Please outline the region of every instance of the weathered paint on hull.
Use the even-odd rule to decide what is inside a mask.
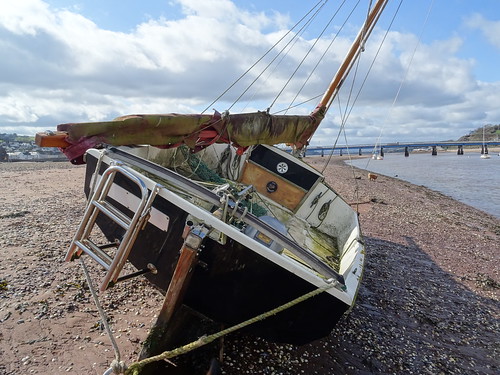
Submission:
[[[229,238],[225,246],[208,238],[200,255],[199,264],[195,269],[184,301],[185,305],[207,317],[226,326],[236,324],[279,306],[314,289],[314,286]],[[273,341],[302,344],[327,336],[349,306],[326,293],[322,293],[275,316],[250,326],[245,331]],[[153,263],[158,270],[157,274],[145,274],[149,281],[164,293],[169,285],[183,241],[182,236],[187,214],[158,195],[153,206],[169,217],[169,227],[167,233],[149,223],[138,237],[129,257],[130,262],[138,269],[142,269],[149,263]],[[123,230],[104,216],[100,216],[97,223],[110,241],[120,238]],[[91,175],[95,169],[96,159],[90,155],[87,159],[87,172],[85,189],[88,194]],[[117,179],[116,182],[125,189],[133,192],[134,187],[125,180]],[[105,169],[107,165],[102,165],[101,170]]]

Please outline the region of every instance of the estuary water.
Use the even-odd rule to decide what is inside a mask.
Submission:
[[[442,193],[464,203],[489,213],[500,219],[500,156],[496,153],[490,153],[490,159],[481,159],[479,153],[467,153],[461,156],[451,152],[440,152],[434,157],[430,153],[422,154],[411,154],[407,158],[402,154],[386,154],[383,160],[357,159],[350,161],[354,166],[380,174],[401,179],[416,185],[421,185]]]

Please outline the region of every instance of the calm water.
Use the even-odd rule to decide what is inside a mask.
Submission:
[[[434,156],[430,154],[411,154],[408,158],[401,154],[386,154],[384,160],[359,159],[351,161],[354,166],[384,175],[401,179],[417,185],[422,185],[442,193],[464,203],[482,210],[500,218],[500,156],[496,153],[491,153],[491,159],[481,159],[479,153],[472,153],[459,156],[450,152]]]

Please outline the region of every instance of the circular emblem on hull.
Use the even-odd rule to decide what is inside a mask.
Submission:
[[[275,181],[271,181],[266,184],[266,190],[270,193],[275,193],[273,192],[277,191],[278,187],[277,183]]]
[[[278,173],[283,174],[287,172],[288,170],[288,166],[286,162],[282,162],[278,163],[276,168],[278,172]]]

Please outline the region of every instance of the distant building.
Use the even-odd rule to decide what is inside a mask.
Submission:
[[[34,153],[17,151],[18,152],[9,152],[8,155],[8,161],[28,161],[35,160],[36,156]]]
[[[7,152],[7,161],[11,162],[20,161],[49,161],[66,160],[65,155],[58,151],[49,153],[41,153],[34,151],[19,151],[15,152]]]

